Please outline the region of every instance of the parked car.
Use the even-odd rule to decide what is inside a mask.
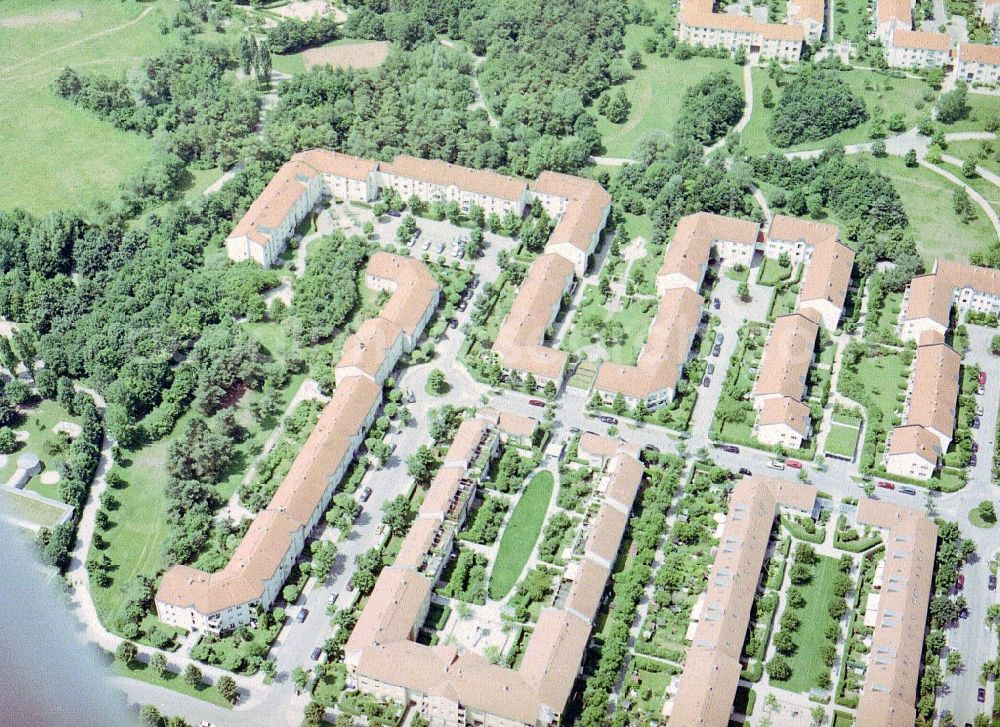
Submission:
[[[986,692],[984,688],[981,687],[977,689],[977,701],[984,704],[986,697]]]
[[[616,425],[618,424],[618,419],[611,416],[603,415],[599,417],[600,421],[607,424]]]
[[[714,357],[718,357],[720,355],[721,351],[721,346],[719,345],[715,345],[712,350],[710,354]]]
[[[785,461],[786,465],[794,469],[802,469],[803,465],[800,461],[790,459]]]
[[[710,387],[711,381],[710,377],[706,376],[705,376],[702,381],[702,386],[706,388]]]
[[[978,377],[978,383],[981,385],[985,385],[987,382],[987,372],[984,371],[980,371]]]
[[[990,575],[988,578],[988,589],[991,591],[995,591],[997,586],[997,577],[994,575]]]
[[[430,247],[431,243],[430,239],[428,239],[424,241],[425,242],[421,245],[421,249],[425,251],[428,251]]]
[[[714,374],[715,370],[715,368],[714,364],[708,363],[710,364],[707,364],[706,372],[709,376],[710,375]]]
[[[956,590],[963,590],[965,581],[965,577],[964,574],[958,574],[956,581]]]
[[[910,495],[912,496],[917,494],[915,488],[908,486],[899,486],[899,491],[903,494]]]
[[[753,475],[752,471],[744,467],[740,467],[738,471],[740,475],[748,476],[748,477]]]
[[[980,426],[980,419],[979,417],[975,417],[972,423],[972,427],[977,430]]]
[[[723,341],[724,339],[724,335],[722,332],[718,332],[715,337],[714,341],[716,346],[720,345]]]
[[[976,454],[979,450],[979,446],[977,442],[973,441],[971,444],[971,451]]]
[[[575,435],[580,433],[581,432],[580,428],[574,426],[569,428],[569,431],[571,435]]]
[[[985,392],[985,387],[983,386],[979,386],[977,390],[977,395],[983,395]]]
[[[543,407],[545,406],[545,402],[541,400],[535,399],[531,399],[528,403],[532,406],[539,407]]]
[[[349,580],[346,586],[346,591],[349,592],[353,592],[355,588],[355,586],[352,578],[351,580]]]
[[[338,597],[338,593],[332,593],[328,596],[327,600],[327,604],[330,605],[334,605],[337,601]]]
[[[439,242],[435,247],[435,249],[436,253],[441,254],[444,252],[445,247],[445,243],[443,242]]]
[[[713,309],[717,310],[721,308],[721,302],[719,298],[714,298],[713,301],[713,305],[712,303]]]
[[[984,413],[984,409],[981,405],[977,407],[976,411],[976,415],[981,417]]]
[[[877,487],[890,490],[894,490],[896,486],[894,483],[882,480],[877,481]]]
[[[768,462],[767,466],[770,468],[781,471],[785,469],[785,464],[775,460],[773,460]]]
[[[397,217],[397,218],[401,216],[401,212],[394,210],[388,210],[387,214],[392,217]]]
[[[973,453],[970,456],[969,465],[972,466],[976,466],[977,464],[978,459],[977,458],[977,454]]]
[[[969,615],[969,612],[967,608],[962,608],[959,612],[959,618],[965,620],[963,619],[968,619]]]
[[[322,653],[321,647],[315,647],[312,651],[310,657],[314,661],[318,661]]]
[[[371,487],[365,487],[362,491],[358,499],[362,502],[366,502],[370,497],[372,493]]]
[[[298,611],[296,617],[296,621],[301,624],[305,621],[308,616],[309,612],[307,608],[303,608]]]
[[[723,451],[734,454],[739,454],[740,450],[738,446],[732,445],[722,445],[721,448]]]
[[[458,323],[457,319],[453,318],[449,320],[449,328],[453,329],[457,328],[458,324]]]

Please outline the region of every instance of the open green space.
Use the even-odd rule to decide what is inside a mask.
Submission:
[[[123,179],[140,168],[156,145],[153,139],[119,129],[96,115],[56,96],[50,85],[67,65],[81,71],[123,76],[144,57],[155,54],[177,40],[175,35],[160,33],[159,23],[176,12],[177,4],[163,0],[147,4],[133,0],[110,3],[97,0],[55,0],[39,4],[36,0],[9,0],[0,5],[0,20],[18,23],[18,27],[0,27],[0,96],[5,100],[0,106],[0,156],[4,161],[5,182],[0,187],[0,208],[22,207],[38,215],[63,206],[88,209],[97,199],[106,199]],[[205,181],[197,175],[191,179],[191,188]],[[222,36],[208,32],[199,37]]]
[[[494,600],[502,599],[516,583],[530,557],[540,533],[553,490],[554,480],[552,473],[544,470],[536,473],[532,478],[518,500],[502,536],[494,565],[489,577],[489,597]]]
[[[809,583],[800,587],[805,599],[805,606],[798,610],[802,626],[794,632],[793,637],[797,648],[794,654],[788,658],[792,671],[792,677],[786,682],[771,682],[785,689],[796,692],[805,692],[816,686],[819,675],[830,668],[824,662],[821,651],[824,644],[829,643],[826,634],[828,626],[836,622],[828,614],[828,605],[833,595],[833,581],[838,572],[838,560],[820,555],[813,571],[813,577]]]
[[[854,458],[856,451],[859,434],[859,428],[836,423],[832,423],[825,444],[825,451],[829,453],[852,459]]]
[[[574,320],[574,324],[564,339],[561,348],[572,353],[591,345],[597,345],[601,347],[608,360],[634,366],[647,337],[649,327],[657,311],[658,301],[652,298],[632,299],[622,296],[622,310],[608,314],[604,297],[596,286],[589,286],[585,291]]]
[[[1000,147],[1000,143],[993,141],[966,140],[949,142],[945,153],[963,160],[972,159],[980,166],[1000,176],[1000,156],[996,150]],[[984,144],[993,149],[992,153],[984,152]]]
[[[643,52],[643,68],[632,72],[636,75],[622,87],[631,103],[631,111],[627,120],[621,124],[613,124],[603,116],[597,117],[597,126],[604,143],[604,155],[612,157],[631,157],[638,141],[652,133],[670,133],[678,115],[685,90],[712,73],[724,71],[740,82],[740,68],[728,59],[694,57],[682,61],[673,56],[665,58]],[[654,32],[650,27],[628,26],[625,37],[626,49],[642,49],[643,40]]]
[[[226,701],[222,697],[214,686],[204,683],[194,687],[187,683],[181,674],[169,671],[162,677],[145,662],[135,661],[127,665],[116,659],[111,663],[111,671],[114,675],[127,677],[148,683],[157,686],[166,688],[187,696],[197,698],[228,709],[232,706]]]
[[[23,452],[31,452],[39,456],[46,470],[59,472],[69,450],[70,437],[52,429],[61,421],[77,423],[76,419],[68,414],[62,406],[52,400],[42,400],[36,407],[25,412],[23,419],[14,429],[28,433],[28,438],[15,453],[9,455],[6,465],[0,468],[0,482],[6,483],[16,468],[17,457]],[[25,487],[53,500],[61,500],[58,484],[43,484],[39,476],[34,476],[28,482]]]
[[[138,575],[154,577],[164,565],[162,547],[167,535],[166,460],[170,444],[180,436],[192,415],[190,411],[179,419],[171,434],[134,452],[126,453],[117,470],[128,484],[113,492],[120,505],[110,516],[115,524],[109,535],[109,546],[105,551],[114,566],[112,583],[105,589],[92,582],[92,594],[96,610],[106,628],[114,631],[123,611],[126,599],[124,587]],[[252,458],[258,454],[277,422],[273,420],[258,421],[250,412],[250,402],[261,394],[250,391],[243,396],[235,409],[236,420],[247,429],[247,438],[241,445],[227,477],[217,485],[218,497],[224,502],[235,492]],[[284,345],[292,345],[288,332],[281,330],[280,324],[258,324],[248,329],[252,334],[257,335],[268,350],[280,357]],[[305,375],[293,376],[282,391],[280,400],[283,412]]]
[[[783,266],[777,258],[764,257],[756,282],[761,285],[770,286],[774,286],[783,281],[787,280],[792,275],[792,267],[790,263]]]
[[[869,8],[869,3],[865,0],[837,0],[835,7],[835,28],[831,35],[835,41],[846,40],[856,41],[868,35],[871,23],[871,12]]]
[[[853,69],[849,71],[836,72],[836,76],[844,81],[854,93],[863,99],[868,111],[869,119],[858,126],[823,139],[793,145],[782,151],[823,148],[832,145],[848,145],[871,140],[872,114],[876,108],[882,109],[884,118],[888,119],[896,113],[902,113],[906,128],[911,128],[929,114],[931,105],[926,97],[933,98],[936,94],[925,81],[908,78],[895,78],[873,71]],[[752,72],[754,91],[754,108],[750,121],[741,136],[741,140],[748,150],[754,153],[764,153],[775,148],[767,133],[774,110],[763,107],[764,88],[771,88],[774,108],[778,107],[781,92],[765,68],[754,68]]]
[[[1000,97],[994,95],[975,93],[968,93],[969,114],[965,118],[950,124],[940,124],[947,133],[961,131],[981,131],[985,129],[988,120],[1000,118]]]
[[[891,180],[898,192],[909,220],[918,251],[929,268],[934,258],[968,262],[971,253],[996,239],[997,235],[985,214],[976,205],[977,219],[969,224],[962,224],[954,212],[953,195],[957,187],[947,179],[924,167],[907,168],[901,158],[891,156],[879,159],[865,155],[877,169]],[[946,166],[949,171],[955,170]]]
[[[27,524],[36,524],[40,527],[54,528],[62,518],[63,512],[60,508],[41,502],[22,494],[5,489],[0,491],[0,512],[15,521],[21,521]]]
[[[991,521],[984,518],[978,506],[971,509],[968,514],[968,518],[971,524],[979,528],[986,529],[994,527],[996,524],[996,520]]]

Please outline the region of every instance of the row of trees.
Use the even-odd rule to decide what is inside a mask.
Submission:
[[[273,51],[279,54],[286,54],[298,52],[306,48],[322,45],[338,39],[339,35],[339,25],[334,13],[318,15],[308,20],[286,19],[267,30],[268,44]]]

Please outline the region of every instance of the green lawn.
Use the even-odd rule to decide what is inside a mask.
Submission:
[[[845,81],[852,90],[865,101],[870,118],[875,107],[881,108],[886,119],[898,112],[902,113],[907,128],[911,128],[929,114],[930,104],[924,97],[935,92],[922,80],[891,78],[873,71],[859,70],[837,72],[838,77]],[[778,104],[781,91],[763,68],[754,68],[752,72],[754,91],[754,109],[750,120],[741,137],[743,143],[752,153],[764,153],[775,148],[767,134],[773,110],[764,108],[762,96],[765,87],[771,87],[775,108]],[[785,151],[820,148],[833,144],[846,145],[871,140],[871,118],[858,126],[820,140],[815,140],[789,146]]]
[[[986,142],[973,140],[949,142],[946,153],[964,160],[973,158],[977,164],[994,173],[1000,174],[1000,160],[998,160],[996,150],[998,146],[997,142]],[[994,151],[991,155],[983,152],[984,143],[993,145]]]
[[[81,71],[123,75],[142,57],[162,50],[172,38],[161,34],[157,26],[165,8],[175,7],[171,2],[141,3],[130,0],[112,3],[89,0],[57,0],[42,4],[34,0],[7,0],[0,8],[0,19],[19,18],[26,22],[33,14],[81,11],[79,19],[62,22],[35,22],[16,28],[0,28],[0,95],[5,101],[0,107],[0,158],[4,159],[5,183],[0,186],[0,208],[19,206],[39,214],[64,206],[88,207],[97,199],[106,198],[122,179],[139,168],[154,147],[153,139],[116,129],[95,115],[56,97],[49,87],[63,67],[70,65]],[[136,23],[99,37],[94,35],[136,20],[147,7],[151,11]]]
[[[203,683],[195,687],[190,686],[184,679],[182,675],[174,672],[167,672],[166,677],[161,677],[146,663],[136,661],[127,666],[115,658],[111,665],[111,670],[114,675],[127,677],[172,690],[182,694],[200,699],[225,708],[231,708],[230,704],[223,699],[214,686]]]
[[[774,286],[790,278],[792,273],[792,268],[791,264],[784,266],[776,259],[769,258],[765,257],[757,276],[757,283],[761,285],[770,286]]]
[[[631,157],[638,141],[652,132],[670,133],[678,115],[685,90],[712,73],[724,71],[740,83],[740,68],[728,59],[693,57],[683,62],[673,57],[663,58],[643,53],[644,67],[634,72],[635,76],[623,86],[632,106],[628,119],[623,124],[613,124],[603,116],[597,114],[597,126],[605,146],[604,155],[614,157]],[[629,25],[625,38],[626,47],[642,49],[642,41],[653,32],[652,28]]]
[[[780,316],[786,315],[795,312],[798,293],[796,286],[792,286],[782,289],[776,289],[772,301],[769,318],[772,320]]]
[[[66,438],[52,429],[60,421],[78,422],[71,416],[57,402],[46,400],[40,402],[37,407],[27,412],[22,421],[15,429],[28,432],[28,439],[17,452],[9,456],[7,464],[0,469],[0,482],[6,483],[16,468],[16,462],[18,455],[24,452],[31,452],[38,455],[42,461],[46,470],[59,471],[67,455]],[[58,484],[44,484],[38,475],[28,481],[26,488],[55,500],[61,500]]]
[[[115,524],[108,534],[109,546],[104,552],[114,564],[113,581],[108,588],[101,588],[92,582],[92,593],[96,609],[105,627],[115,631],[125,602],[124,587],[137,575],[155,576],[164,565],[162,547],[167,534],[165,486],[167,481],[165,465],[168,448],[180,435],[191,415],[190,411],[177,422],[172,434],[133,453],[126,453],[127,461],[117,469],[129,485],[113,492],[122,505],[109,515]],[[262,426],[249,413],[249,402],[260,394],[251,392],[244,396],[236,410],[237,419],[248,431],[247,439],[241,444],[229,474],[217,487],[219,498],[224,501],[236,490],[252,457],[258,453],[277,422],[268,420]],[[266,347],[280,357],[287,335],[275,324],[259,324],[250,328],[250,332],[258,335]],[[296,375],[282,392],[282,412],[305,376]]]
[[[809,584],[800,587],[805,598],[806,605],[798,611],[801,621],[801,626],[793,635],[797,650],[789,659],[792,670],[792,676],[788,682],[772,682],[784,689],[796,692],[805,692],[816,686],[818,676],[824,671],[829,669],[822,660],[821,649],[827,641],[826,630],[830,624],[835,623],[828,613],[828,604],[833,595],[832,590],[833,580],[838,572],[838,560],[820,555],[813,572],[813,577]]]
[[[555,480],[551,472],[543,470],[536,473],[532,478],[516,504],[502,536],[494,565],[489,578],[489,597],[494,600],[502,599],[516,583],[534,548],[541,531],[547,508],[550,502]]]
[[[871,21],[871,13],[869,9],[869,3],[865,0],[845,0],[843,4],[847,8],[843,12],[838,6],[834,13],[836,27],[832,35],[834,40],[838,41],[843,39],[855,41],[868,33]]]
[[[856,452],[859,430],[857,427],[847,426],[833,422],[825,443],[825,448],[826,452],[854,459],[853,458]]]
[[[970,254],[996,238],[996,232],[985,215],[976,205],[977,219],[968,225],[960,223],[953,209],[953,196],[956,186],[943,177],[923,167],[907,168],[900,157],[890,157],[879,159],[864,154],[865,159],[870,160],[878,170],[890,178],[900,195],[919,252],[929,267],[935,257],[962,262],[968,262]],[[944,164],[945,169],[954,172],[955,168]]]
[[[63,515],[63,511],[57,507],[38,501],[24,495],[4,489],[0,491],[0,510],[12,519],[36,524],[42,527],[53,528],[58,524]]]
[[[970,93],[968,97],[968,102],[971,109],[967,117],[952,124],[942,124],[943,129],[947,132],[978,130],[984,130],[987,119],[1000,117],[1000,97],[993,95]]]

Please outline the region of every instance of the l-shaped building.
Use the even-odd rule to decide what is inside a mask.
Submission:
[[[165,572],[155,597],[158,618],[165,623],[182,629],[222,633],[249,623],[260,609],[267,609],[274,602],[313,528],[317,525],[375,417],[382,400],[382,385],[403,352],[412,350],[438,304],[441,289],[423,262],[379,251],[371,257],[366,274],[368,284],[377,289],[389,290],[392,294],[377,318],[369,320],[346,342],[341,360],[336,367],[336,387],[311,433],[267,507],[258,514],[225,568],[212,574],[184,565],[175,565]]]

